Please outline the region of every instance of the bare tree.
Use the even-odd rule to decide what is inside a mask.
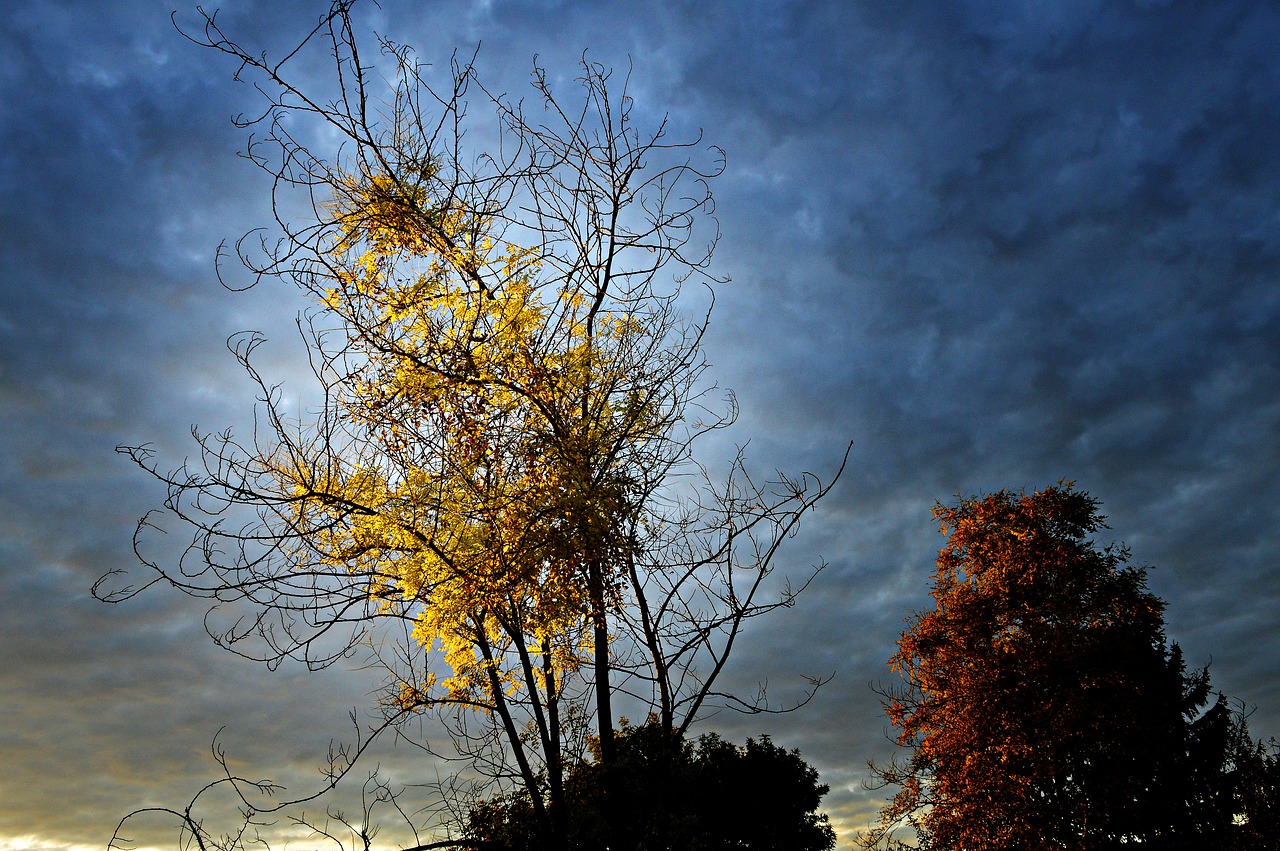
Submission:
[[[748,712],[778,711],[763,698],[745,699],[716,688],[745,622],[792,602],[822,566],[796,588],[772,579],[779,547],[834,483],[806,474],[757,483],[738,456],[718,485],[692,454],[697,439],[733,423],[735,400],[715,403],[701,347],[710,312],[689,317],[681,306],[684,289],[720,284],[708,265],[718,237],[709,183],[724,168],[721,150],[668,139],[665,120],[647,131],[636,125],[627,79],[583,59],[578,92],[567,102],[535,64],[533,108],[486,90],[470,62],[454,60],[441,87],[409,48],[380,38],[378,60],[394,67],[387,89],[360,53],[349,0],[337,0],[306,37],[278,60],[240,46],[210,14],[190,40],[230,56],[267,99],[264,110],[237,123],[254,131],[246,155],[274,178],[275,237],[254,231],[234,246],[252,285],[265,277],[290,280],[317,304],[298,324],[308,344],[321,403],[304,421],[285,413],[280,391],[254,365],[261,335],[233,337],[230,347],[259,389],[253,434],[196,433],[200,458],[167,473],[144,446],[120,449],[169,488],[163,510],[194,530],[188,553],[174,566],[143,555],[152,515],[140,521],[134,549],[154,574],[142,587],[123,587],[109,574],[95,592],[115,603],[159,582],[233,612],[231,626],[210,631],[220,646],[273,665],[289,657],[322,668],[365,646],[387,673],[381,719],[356,747],[330,758],[329,787],[351,771],[369,738],[419,715],[433,715],[482,782],[466,798],[525,790],[546,848],[563,835],[565,769],[595,736],[601,763],[611,762],[618,700],[637,704],[679,735],[713,705]],[[317,48],[333,56],[336,94],[321,100],[292,81],[291,62]],[[243,833],[215,840],[187,810],[175,812],[198,847],[243,847]],[[307,146],[300,119],[309,119],[342,141],[328,157]],[[492,145],[473,151],[469,105],[493,114]],[[246,823],[283,805],[260,806],[230,770],[222,782],[240,794]],[[310,210],[300,225],[287,213],[301,196]]]

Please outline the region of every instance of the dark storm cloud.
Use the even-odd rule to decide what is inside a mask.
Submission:
[[[362,18],[438,65],[483,43],[478,65],[497,91],[524,92],[533,54],[566,86],[580,55],[632,71],[637,108],[728,150],[728,170],[715,186],[722,232],[717,268],[735,279],[719,291],[709,350],[716,379],[739,393],[744,416],[733,434],[760,468],[832,470],[847,439],[856,441],[846,479],[791,549],[797,571],[825,556],[831,566],[800,605],[746,638],[733,677],[748,690],[764,676],[780,699],[799,693],[795,673],[838,674],[804,711],[772,720],[719,715],[707,725],[739,737],[765,729],[810,756],[833,786],[832,811],[854,821],[877,803],[860,789],[864,760],[889,753],[873,692],[906,613],[927,603],[927,577],[938,545],[928,508],[958,492],[1041,486],[1066,475],[1095,494],[1169,606],[1168,625],[1194,665],[1214,657],[1215,684],[1257,706],[1255,733],[1280,733],[1277,621],[1280,581],[1280,285],[1280,19],[1268,4],[1169,2],[1026,3],[494,2],[366,5]],[[211,776],[206,746],[224,722],[248,765],[302,782],[351,706],[367,704],[370,677],[260,672],[208,647],[199,607],[161,592],[119,608],[92,603],[86,589],[104,569],[129,566],[132,524],[160,495],[111,452],[115,444],[153,441],[174,462],[190,451],[186,426],[244,423],[253,394],[222,345],[239,328],[267,329],[271,375],[294,381],[303,369],[287,326],[303,304],[282,285],[231,296],[212,278],[213,247],[269,220],[268,185],[235,152],[244,141],[226,120],[255,106],[252,89],[229,81],[233,68],[179,38],[156,3],[20,3],[0,21],[0,245],[0,573],[5,765],[0,844],[101,845],[118,815],[141,802],[176,803]],[[236,3],[218,18],[248,44],[277,49],[305,30],[321,8]],[[304,59],[299,72],[323,82],[323,62]],[[69,788],[84,790],[73,814],[62,803]]]
[[[853,12],[800,15],[771,36],[771,44],[832,42],[819,53],[846,71],[840,85],[809,85],[781,70],[779,84],[766,85],[778,61],[717,63],[710,47],[686,77],[713,115],[765,124],[759,143],[764,163],[780,147],[783,161],[769,181],[743,181],[755,212],[763,205],[775,226],[738,281],[773,280],[747,322],[786,321],[792,345],[760,351],[760,363],[782,358],[788,378],[831,390],[833,365],[818,354],[842,336],[841,360],[833,364],[877,434],[931,433],[901,450],[933,454],[959,487],[959,473],[1009,461],[1015,469],[1053,450],[1065,462],[1135,462],[1133,440],[1162,458],[1208,452],[1229,435],[1213,422],[1238,400],[1257,413],[1274,388],[1276,299],[1274,295],[1277,104],[1274,90],[1258,83],[1276,70],[1268,47],[1275,19],[1223,9],[1100,7],[1081,21],[1055,21],[1046,33],[931,3],[877,21]],[[827,422],[832,392],[805,393]],[[808,250],[811,263],[794,266],[796,242]],[[825,261],[837,274],[812,274]],[[1230,374],[1249,363],[1247,380]],[[889,89],[877,103],[864,94]],[[838,107],[803,107],[824,100]]]
[[[928,503],[961,492],[1042,485],[1068,475],[1103,498],[1117,537],[1129,540],[1140,563],[1154,563],[1153,586],[1172,600],[1168,622],[1194,661],[1214,660],[1218,684],[1261,705],[1255,725],[1275,729],[1274,649],[1276,442],[1280,426],[1277,288],[1278,99],[1275,12],[1254,6],[1098,4],[1043,21],[1011,4],[929,4],[869,8],[847,4],[789,4],[785,10],[751,6],[722,24],[727,39],[689,42],[683,79],[708,127],[731,128],[731,170],[720,196],[734,287],[753,290],[751,298],[725,298],[716,340],[734,354],[719,373],[743,395],[744,427],[782,457],[813,465],[850,436],[857,441],[854,468],[839,494],[851,532],[842,550],[811,540],[813,550],[832,558],[844,592],[838,605],[815,604],[840,647],[841,614],[859,623],[884,660],[905,610],[920,603],[931,548]],[[874,675],[875,651],[858,661],[827,718],[866,704],[855,692]],[[734,349],[733,338],[754,339],[767,326],[770,344]],[[715,10],[706,10],[698,32],[713,28]]]

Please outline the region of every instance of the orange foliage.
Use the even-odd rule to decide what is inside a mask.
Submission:
[[[1127,548],[1096,545],[1089,537],[1105,526],[1096,500],[1065,482],[1032,494],[1002,492],[935,507],[934,514],[948,540],[938,556],[932,594],[937,607],[910,620],[889,665],[907,681],[885,707],[911,760],[876,771],[887,783],[901,787],[882,813],[882,826],[863,837],[867,847],[890,840],[894,827],[911,823],[922,847],[983,851],[1001,849],[1091,848],[1160,834],[1171,803],[1160,792],[1167,766],[1159,754],[1180,750],[1185,687],[1180,658],[1167,652],[1163,630],[1163,602],[1145,589],[1145,570],[1127,565]]]

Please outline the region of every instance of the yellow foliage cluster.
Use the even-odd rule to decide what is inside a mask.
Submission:
[[[349,330],[349,356],[358,375],[342,405],[349,424],[369,437],[380,453],[358,467],[320,471],[285,464],[282,474],[291,478],[299,524],[314,531],[309,540],[324,562],[372,579],[367,592],[379,601],[415,611],[414,637],[425,647],[441,649],[453,676],[403,690],[402,699],[425,705],[435,698],[487,706],[496,687],[514,687],[516,674],[499,659],[523,635],[561,672],[576,670],[590,653],[583,635],[593,613],[612,600],[630,551],[638,499],[624,458],[651,436],[661,399],[643,373],[653,331],[632,305],[599,299],[584,283],[543,282],[538,251],[504,241],[493,218],[448,205],[435,208],[423,182],[389,174],[350,175],[331,208],[335,235],[329,255],[334,283],[322,302]]]

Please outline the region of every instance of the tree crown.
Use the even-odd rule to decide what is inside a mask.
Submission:
[[[1230,760],[1221,722],[1230,717],[1222,703],[1201,717],[1209,692],[1207,670],[1187,675],[1177,646],[1166,647],[1162,601],[1146,589],[1146,569],[1128,564],[1129,550],[1113,544],[1100,545],[1090,537],[1106,526],[1097,500],[1066,481],[1030,494],[1005,491],[936,506],[934,514],[948,540],[938,555],[933,582],[934,609],[911,617],[889,664],[905,683],[887,695],[886,710],[909,757],[905,762],[873,768],[880,780],[899,789],[882,812],[880,826],[861,837],[866,848],[890,841],[897,826],[911,825],[923,849],[1102,848],[1121,842],[1156,842],[1223,825],[1220,808],[1212,802]]]

